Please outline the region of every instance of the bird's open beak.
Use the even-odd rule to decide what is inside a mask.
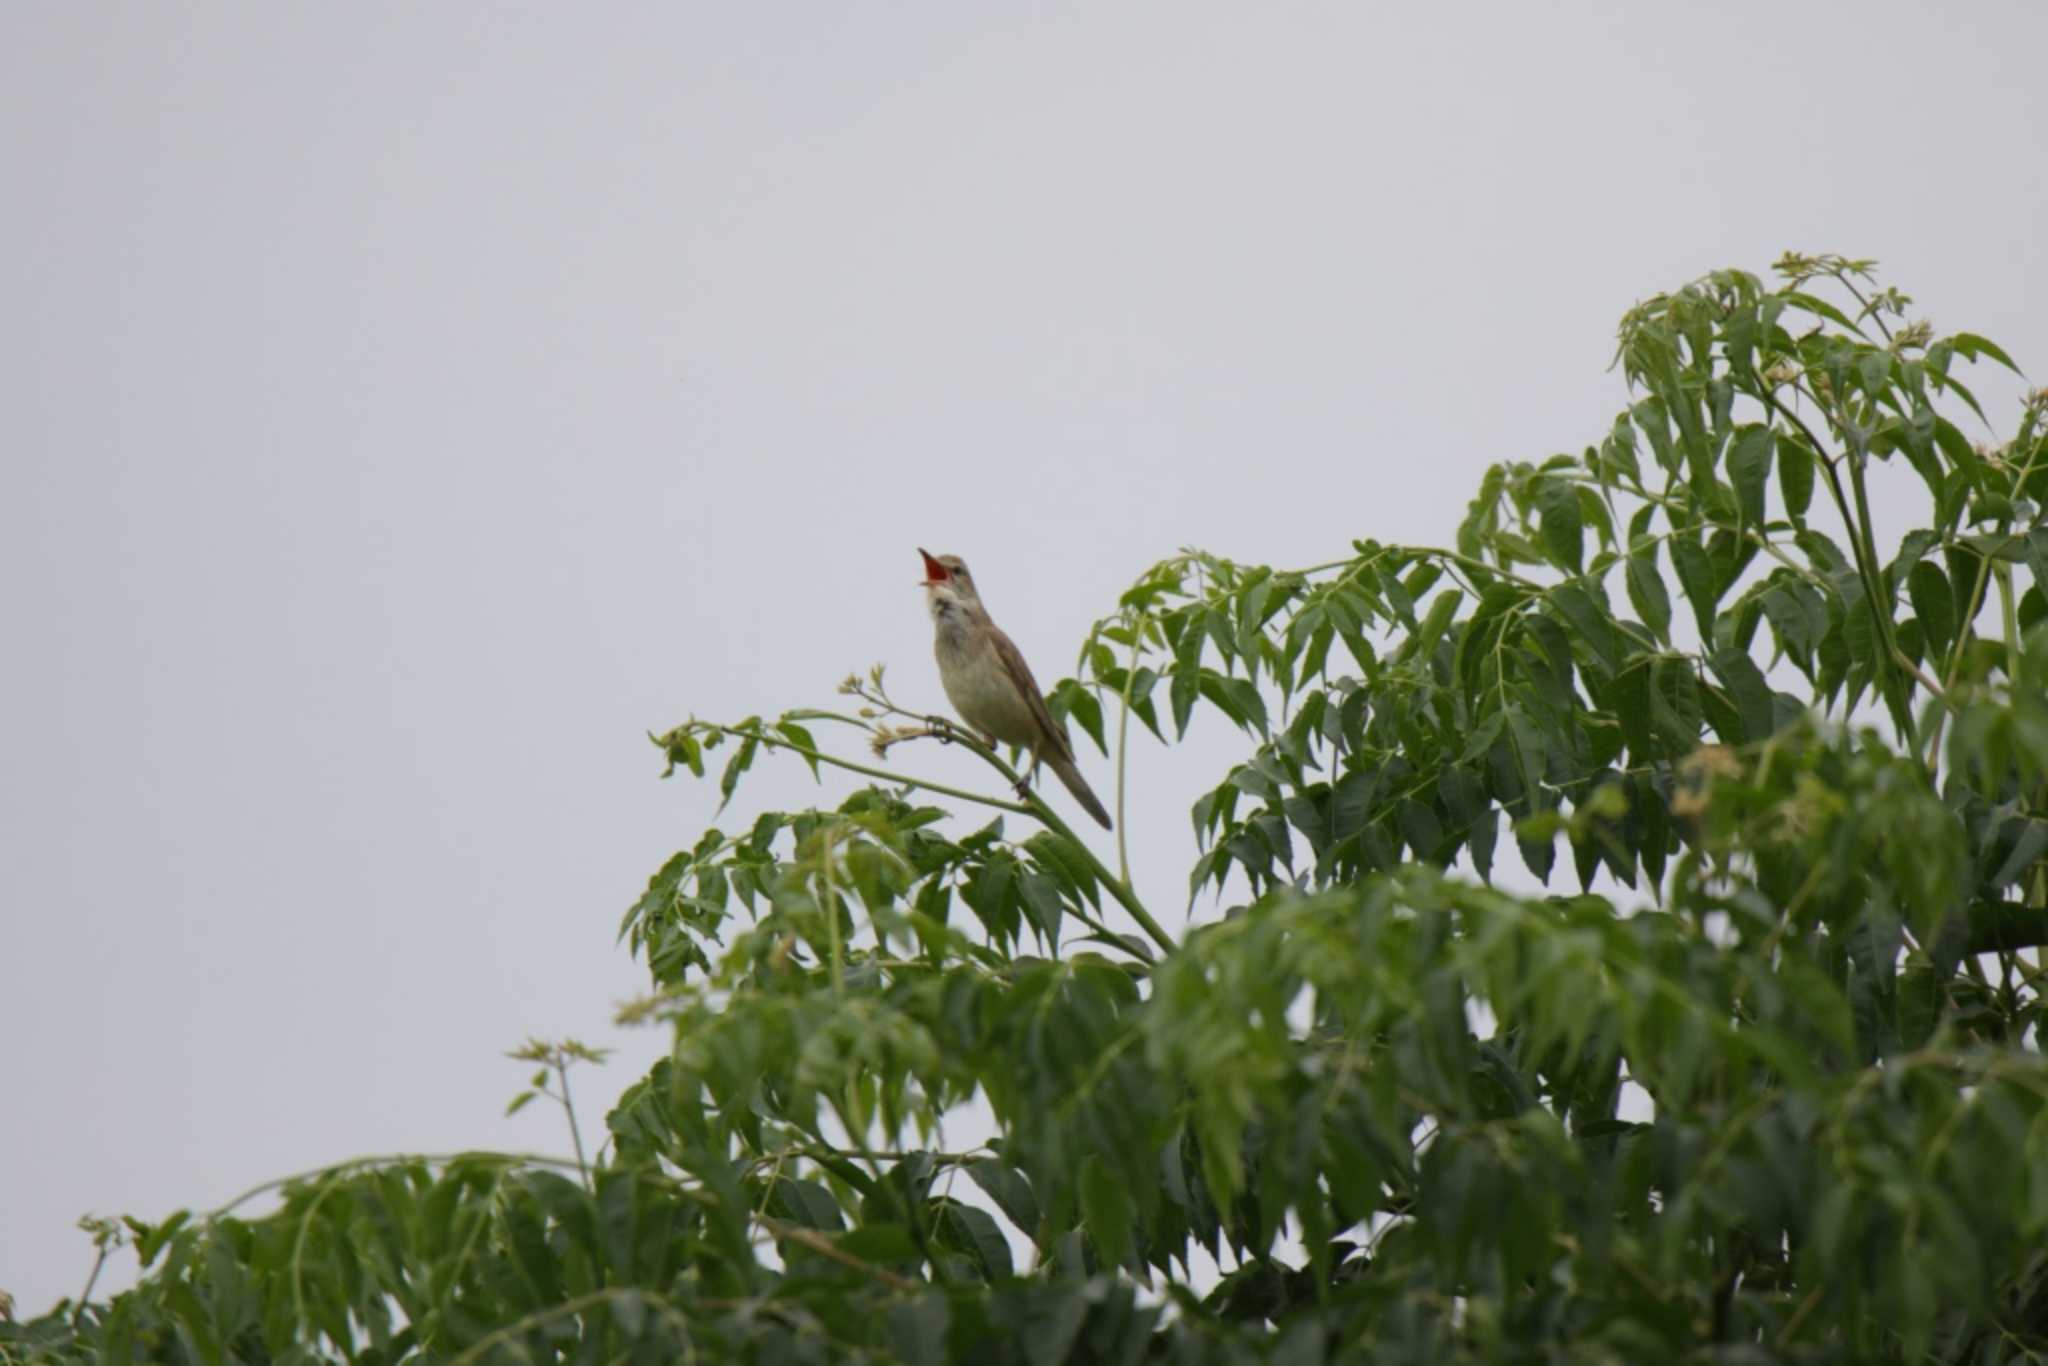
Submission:
[[[927,578],[918,586],[926,587],[945,582],[950,576],[948,570],[927,551],[920,547],[919,552],[924,560]]]

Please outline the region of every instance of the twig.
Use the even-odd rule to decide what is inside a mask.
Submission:
[[[75,1332],[78,1328],[83,1315],[90,1301],[90,1297],[111,1250],[107,1244],[100,1244],[97,1249],[96,1258],[80,1296],[71,1316],[71,1327]]]
[[[567,1075],[567,1056],[559,1051],[553,1061],[561,1089],[561,1100],[571,1133],[578,1170],[586,1189],[593,1189]]]
[[[204,1220],[210,1222],[220,1219],[242,1205],[262,1195],[289,1185],[319,1178],[336,1176],[365,1168],[415,1162],[436,1166],[445,1166],[464,1159],[494,1161],[509,1165],[527,1164],[572,1169],[578,1166],[574,1160],[547,1155],[527,1153],[509,1153],[475,1150],[449,1154],[395,1153],[359,1157],[269,1180],[252,1187],[204,1215]]]
[[[757,1221],[774,1236],[796,1242],[830,1259],[860,1271],[893,1289],[914,1290],[922,1286],[921,1282],[867,1261],[847,1251],[816,1231],[762,1214]]]
[[[746,740],[750,739],[771,748],[781,748],[812,760],[894,784],[905,785],[1019,814],[1033,814],[1030,806],[918,778],[892,773],[886,770],[850,761],[760,730],[748,730],[709,723],[693,723],[698,730]]]

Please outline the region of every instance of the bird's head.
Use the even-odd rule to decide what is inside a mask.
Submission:
[[[925,563],[925,577],[920,584],[926,591],[928,604],[936,615],[959,603],[979,606],[980,600],[972,578],[963,560],[955,555],[935,556],[921,548],[919,552]]]

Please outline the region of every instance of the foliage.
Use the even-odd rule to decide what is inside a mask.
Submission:
[[[630,1013],[671,1024],[676,1046],[606,1117],[608,1153],[563,1164],[494,1153],[357,1162],[286,1183],[276,1212],[128,1224],[148,1276],[136,1291],[0,1329],[8,1360],[981,1361],[2020,1360],[2048,1353],[2048,1070],[2039,1051],[2048,897],[2048,397],[2030,395],[2008,441],[1973,445],[1959,424],[1984,420],[1960,364],[2012,362],[1983,337],[1937,336],[1861,262],[1787,256],[1777,288],[1728,270],[1640,304],[1623,319],[1617,356],[1632,402],[1584,454],[1490,468],[1450,548],[1358,542],[1343,560],[1285,571],[1187,552],[1148,571],[1095,627],[1050,701],[1125,771],[1131,719],[1170,743],[1207,711],[1245,736],[1246,756],[1193,804],[1192,895],[1244,896],[1176,938],[1045,803],[907,779],[880,765],[895,746],[936,737],[971,749],[1008,783],[1012,765],[957,729],[898,709],[878,671],[843,686],[855,709],[680,726],[657,739],[670,761],[733,795],[753,763],[778,751],[871,779],[837,804],[710,831],[659,869],[621,927],[655,987]],[[1920,484],[1924,509],[1887,556],[1872,517],[1874,480]],[[532,1044],[533,1089],[567,1104],[571,1045]],[[946,1149],[977,1104],[991,1117],[987,1143]],[[874,763],[818,742],[856,729]]]

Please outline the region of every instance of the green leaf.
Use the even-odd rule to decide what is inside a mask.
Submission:
[[[1747,653],[1733,648],[1723,648],[1712,655],[1710,665],[1725,687],[1741,719],[1745,741],[1758,742],[1769,739],[1776,729],[1772,693],[1761,671]]]
[[[1058,946],[1061,922],[1065,909],[1058,890],[1052,879],[1037,870],[1027,870],[1019,877],[1019,887],[1025,911],[1033,926],[1049,945]]]
[[[1061,679],[1046,699],[1049,710],[1055,719],[1070,718],[1082,728],[1096,744],[1100,754],[1108,755],[1101,701],[1093,692],[1071,678]]]
[[[1583,530],[1580,506],[1575,485],[1563,480],[1550,479],[1543,482],[1536,493],[1540,515],[1540,533],[1547,553],[1554,564],[1574,574],[1581,572],[1583,555]]]
[[[948,1338],[951,1316],[950,1302],[942,1291],[934,1289],[891,1304],[888,1309],[886,1334],[891,1359],[912,1366],[946,1366],[949,1361]]]
[[[908,1229],[897,1223],[868,1223],[836,1237],[833,1241],[842,1251],[865,1262],[882,1264],[919,1261],[921,1255],[916,1241]]]
[[[1745,427],[1738,434],[1727,461],[1729,473],[1735,488],[1744,521],[1751,525],[1761,525],[1766,517],[1766,495],[1772,462],[1777,445],[1775,432],[1767,425],[1758,424]]]
[[[1667,543],[1682,591],[1693,608],[1701,640],[1711,641],[1714,637],[1714,624],[1721,591],[1711,561],[1703,547],[1689,536],[1675,535]]]
[[[1617,667],[1618,659],[1615,628],[1611,616],[1582,586],[1572,583],[1552,588],[1547,595],[1571,629],[1587,646],[1604,671],[1611,672]]]
[[[1824,299],[1801,292],[1788,290],[1778,296],[1790,305],[1807,311],[1834,323],[1840,327],[1859,336],[1863,335],[1860,328],[1847,315]]]
[[[2015,883],[2036,863],[2048,854],[2048,821],[2030,819],[2023,822],[2023,827],[2006,858],[1988,880],[1987,885],[1992,891]]]
[[[721,799],[719,810],[723,810],[735,791],[740,777],[751,767],[760,743],[758,735],[749,733],[723,770],[719,785]],[[742,727],[752,727],[759,725],[758,718],[749,718]]]
[[[1463,600],[1463,592],[1453,587],[1437,594],[1432,600],[1430,608],[1417,630],[1410,638],[1413,658],[1426,661],[1434,657],[1437,645]]]
[[[1024,1316],[1022,1339],[1025,1359],[1030,1366],[1064,1366],[1074,1360],[1072,1350],[1088,1314],[1091,1285],[1083,1280],[1076,1279],[1047,1287],[1037,1296],[1030,1312]]]
[[[1081,1209],[1090,1234],[1105,1262],[1111,1265],[1122,1265],[1130,1259],[1133,1211],[1130,1194],[1124,1183],[1115,1177],[1099,1155],[1091,1152],[1081,1160],[1079,1175]]]
[[[1170,704],[1176,731],[1176,739],[1184,739],[1190,722],[1195,701],[1199,695],[1202,669],[1194,666],[1177,666],[1172,674],[1169,689]]]
[[[2024,558],[2034,579],[2036,588],[2044,595],[2048,595],[2048,529],[2036,529],[2028,535],[2023,544]]]
[[[841,1206],[825,1185],[814,1180],[784,1177],[775,1183],[775,1195],[780,1209],[791,1221],[806,1227],[827,1232],[837,1232],[845,1227]]]
[[[794,745],[810,769],[814,780],[818,780],[820,775],[819,763],[816,757],[817,745],[813,736],[805,727],[792,721],[781,720],[774,727],[777,733]]]
[[[1953,594],[1947,578],[1939,566],[1925,559],[1914,564],[1908,577],[1908,594],[1921,625],[1930,654],[1944,654],[1955,637],[1956,619]]]
[[[1418,859],[1432,859],[1443,839],[1441,822],[1431,807],[1421,802],[1410,800],[1402,803],[1396,813],[1396,822],[1404,840]]]
[[[965,1254],[985,1281],[1009,1280],[1015,1274],[1010,1246],[993,1217],[982,1209],[950,1199],[940,1199],[932,1202],[935,1208],[938,1240],[942,1246]]]
[[[1657,567],[1655,542],[1651,542],[1627,560],[1626,585],[1632,606],[1644,623],[1659,640],[1670,643],[1671,602]]]
[[[2023,374],[2005,351],[1987,338],[1971,333],[1956,333],[1946,339],[1953,347],[1956,352],[1974,361],[1982,356],[1987,356],[2014,374],[2024,378]]]
[[[1067,888],[1088,899],[1091,905],[1099,906],[1098,880],[1091,858],[1086,851],[1069,838],[1052,830],[1041,830],[1024,841],[1023,846],[1035,862],[1062,882]]]
[[[1780,494],[1789,518],[1796,524],[1802,521],[1810,507],[1815,481],[1815,459],[1813,453],[1801,438],[1780,433],[1776,448]]]
[[[1761,604],[1777,635],[1781,647],[1803,670],[1809,666],[1818,638],[1806,610],[1792,590],[1783,583],[1769,589],[1762,595]]]
[[[1018,1229],[1034,1241],[1038,1239],[1042,1215],[1034,1191],[1025,1176],[1015,1168],[1000,1159],[991,1158],[972,1161],[963,1170],[987,1194]]]
[[[170,1241],[176,1233],[188,1223],[191,1217],[190,1211],[181,1209],[175,1212],[146,1232],[137,1234],[136,1251],[141,1266],[146,1269],[152,1265],[161,1251]]]

